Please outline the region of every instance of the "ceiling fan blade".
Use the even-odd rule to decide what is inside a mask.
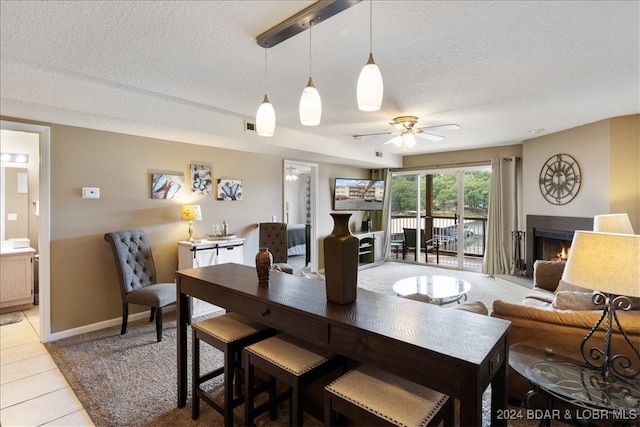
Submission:
[[[389,135],[393,133],[394,132],[382,132],[380,133],[361,134],[353,135],[354,140],[355,139],[361,139],[364,137],[382,135]]]
[[[417,128],[423,130],[433,130],[437,131],[444,130],[459,130],[460,126],[457,124],[445,124],[441,125],[437,125],[424,127]]]
[[[440,141],[444,139],[444,137],[432,134],[422,132],[418,132],[414,135],[420,138],[425,139],[431,141]]]
[[[393,144],[392,143],[399,146],[401,136],[397,135],[394,136],[383,143],[383,145]]]

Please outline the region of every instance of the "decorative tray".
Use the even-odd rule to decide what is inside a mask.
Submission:
[[[210,235],[206,235],[206,239],[209,241],[210,241],[231,240],[236,238],[237,237],[237,233],[232,233],[225,236],[218,236]]]

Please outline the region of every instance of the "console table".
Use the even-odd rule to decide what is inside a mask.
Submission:
[[[240,238],[226,239],[222,238],[218,240],[198,240],[194,242],[182,241],[178,241],[178,269],[195,268],[231,262],[243,264],[244,258],[244,243],[245,239]],[[212,304],[200,300],[196,298],[191,298],[191,318],[213,313],[221,308]]]
[[[358,289],[358,297],[355,303],[342,305],[326,302],[324,282],[272,271],[269,286],[259,285],[254,267],[230,263],[200,268],[181,270],[176,273],[178,298],[177,323],[177,386],[178,407],[186,406],[187,390],[187,328],[189,295],[250,317],[264,324],[363,363],[369,363],[460,400],[460,425],[482,425],[482,394],[491,383],[492,389],[492,425],[505,425],[505,419],[496,415],[506,408],[506,379],[508,355],[507,333],[511,322],[457,310],[451,310],[420,302]]]

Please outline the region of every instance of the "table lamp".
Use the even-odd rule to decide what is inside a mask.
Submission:
[[[593,231],[598,232],[630,234],[635,234],[627,213],[622,213],[620,214],[612,214],[598,215],[594,216],[594,222]]]
[[[605,382],[614,381],[613,376],[624,378],[632,378],[638,375],[639,367],[633,367],[632,359],[624,354],[612,355],[611,342],[613,325],[614,321],[634,354],[640,360],[640,353],[621,326],[617,311],[626,311],[632,309],[632,302],[629,297],[640,297],[640,235],[628,234],[602,233],[587,231],[575,231],[569,256],[561,279],[574,285],[594,291],[593,298],[594,305],[603,305],[603,313],[591,330],[583,340],[581,346],[582,355],[588,366],[600,370]],[[596,347],[586,348],[587,342],[601,325],[606,319],[604,343],[601,348]]]
[[[193,233],[193,221],[201,221],[202,219],[201,210],[200,205],[183,205],[181,211],[181,220],[185,221],[189,221],[189,237],[188,242],[194,242]]]

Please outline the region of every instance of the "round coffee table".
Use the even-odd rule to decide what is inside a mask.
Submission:
[[[471,286],[467,281],[453,276],[429,275],[423,275],[403,279],[397,282],[393,286],[393,290],[400,296],[421,300],[440,305],[456,302],[460,303],[461,298],[466,301],[467,297],[466,293],[470,290]]]

